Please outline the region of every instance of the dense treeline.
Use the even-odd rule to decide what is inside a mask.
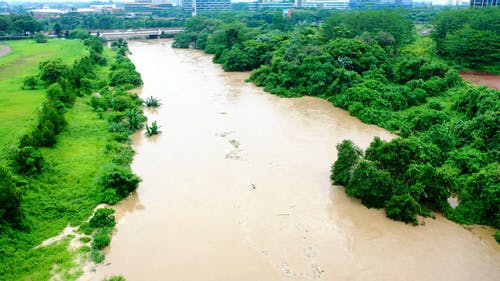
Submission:
[[[472,69],[482,68],[496,72],[500,72],[500,10],[496,7],[482,9],[450,10],[443,11],[434,18],[435,31],[431,34],[436,43],[436,51],[441,55],[448,59],[452,60],[459,64]]]
[[[124,15],[119,15],[104,13],[85,14],[73,12],[75,13],[66,13],[57,18],[48,20],[41,20],[42,27],[46,30],[53,30],[58,35],[63,35],[61,31],[65,31],[79,29],[91,30],[108,29],[118,29],[141,28],[167,27],[182,26],[184,15],[182,13],[172,13],[176,18],[141,17],[137,17],[131,18]]]
[[[262,22],[256,27],[243,17],[237,15],[233,20],[196,17],[186,21],[186,31],[176,36],[174,46],[183,48],[192,46],[214,55],[214,62],[219,63],[228,71],[253,70],[250,80],[267,91],[279,95],[293,97],[304,95],[319,96],[346,110],[364,122],[378,125],[399,134],[399,138],[386,142],[376,138],[364,153],[348,140],[338,145],[339,158],[332,168],[333,183],[344,185],[348,195],[358,197],[366,206],[386,209],[388,217],[407,222],[417,223],[417,214],[428,216],[431,210],[439,210],[452,220],[465,224],[480,223],[500,228],[500,169],[499,165],[500,137],[500,91],[465,84],[453,69],[429,56],[418,56],[405,50],[410,49],[417,35],[407,13],[400,11],[361,11],[357,12],[336,12],[319,26],[316,21],[300,24],[291,19],[276,15],[276,22]],[[455,209],[449,204],[448,197],[457,196],[460,203]],[[436,30],[442,29],[438,20]]]
[[[32,34],[41,30],[42,29],[42,25],[30,16],[14,14],[8,15],[0,15],[0,36],[24,36],[28,33]]]

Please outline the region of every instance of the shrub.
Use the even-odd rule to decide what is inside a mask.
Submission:
[[[149,97],[143,100],[143,103],[148,107],[159,107],[161,104],[160,100],[152,96]]]
[[[101,177],[99,181],[100,186],[105,190],[110,189],[115,190],[116,194],[119,198],[123,198],[136,189],[141,179],[135,175],[128,169],[115,165],[111,165],[104,173]]]
[[[102,197],[101,202],[113,205],[119,202],[121,198],[117,195],[117,193],[115,189],[107,189],[102,193]]]
[[[43,158],[42,155],[38,149],[32,146],[26,146],[18,149],[14,156],[14,164],[17,172],[21,174],[38,173],[41,171]]]
[[[92,228],[111,227],[115,226],[115,218],[113,214],[115,212],[113,209],[107,208],[101,208],[97,210],[96,211],[91,219],[90,218],[89,224]]]
[[[388,171],[382,170],[378,170],[374,162],[363,160],[358,163],[348,184],[346,187],[347,194],[361,199],[363,204],[369,207],[382,208],[387,200],[392,196],[392,180]]]
[[[94,249],[100,250],[104,248],[109,245],[111,241],[110,237],[106,234],[101,232],[98,232],[93,236],[92,247]]]
[[[40,63],[39,67],[40,73],[40,79],[50,84],[54,83],[60,80],[68,71],[68,67],[63,63],[61,59],[53,59],[55,60],[51,60],[45,61]]]
[[[110,85],[113,86],[128,84],[132,85],[136,87],[142,85],[142,80],[140,75],[137,71],[128,69],[118,69],[110,73]]]
[[[104,281],[125,281],[126,279],[124,277],[120,276],[113,276],[107,279],[102,280]]]
[[[143,114],[141,110],[134,108],[130,109],[125,112],[125,123],[126,123],[129,130],[134,131],[139,129],[143,127],[143,124],[147,119]]]
[[[158,126],[156,121],[153,121],[151,127],[149,127],[146,123],[146,135],[149,136],[155,135],[161,133],[160,129],[159,131],[160,126]]]
[[[0,166],[0,225],[6,222],[7,223],[16,224],[20,222],[22,218],[21,202],[22,200],[22,190],[17,185],[17,183],[7,168]]]
[[[92,249],[90,253],[90,259],[96,263],[100,263],[105,260],[104,254],[100,251]]]
[[[93,231],[93,229],[88,222],[85,222],[81,224],[79,228],[79,231],[87,235],[90,235]]]
[[[82,253],[89,253],[91,250],[89,246],[83,245],[85,246],[82,246],[79,248],[78,249],[79,252]]]
[[[46,36],[40,33],[36,34],[33,38],[34,39],[36,43],[47,43],[47,41],[48,41]]]
[[[500,243],[500,230],[497,230],[494,236],[495,240],[499,243]]]
[[[343,185],[347,185],[351,177],[353,169],[359,160],[362,152],[359,148],[355,146],[353,142],[349,140],[345,140],[341,143],[337,144],[337,148],[338,154],[337,160],[332,167],[331,172],[331,178],[335,184]]]
[[[78,240],[83,243],[87,243],[91,241],[91,238],[87,236],[83,236],[85,237],[82,237]]]
[[[32,90],[35,89],[39,82],[37,77],[35,76],[27,76],[23,81],[23,89],[28,89]]]
[[[419,213],[420,207],[413,197],[408,194],[401,195],[396,195],[392,196],[390,200],[386,202],[385,206],[386,210],[386,214],[389,218],[400,221],[417,225],[418,223],[416,216],[417,213]]]

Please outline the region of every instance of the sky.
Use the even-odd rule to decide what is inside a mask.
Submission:
[[[18,0],[0,0],[0,3],[4,1],[10,3],[32,2],[41,2],[45,3],[56,2],[90,2],[93,0],[26,0],[22,1]],[[431,2],[435,5],[445,5],[451,2],[455,2],[456,0],[415,0],[413,1],[422,2]],[[257,0],[232,0],[230,1],[234,3],[239,2],[253,2]],[[134,0],[115,0],[112,2],[134,2]],[[166,0],[164,1],[174,2],[176,1]],[[109,1],[102,1],[100,2],[106,3]]]

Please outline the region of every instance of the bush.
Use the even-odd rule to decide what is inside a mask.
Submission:
[[[137,71],[128,69],[118,69],[110,73],[110,85],[113,86],[117,86],[127,84],[129,84],[135,87],[142,85],[142,80],[140,75]]]
[[[99,181],[100,186],[105,190],[111,189],[115,190],[116,194],[119,198],[125,198],[131,192],[135,191],[141,179],[135,175],[128,169],[115,165],[111,165],[104,173],[101,177]]]
[[[91,219],[90,218],[89,224],[92,228],[113,227],[115,224],[115,218],[113,214],[115,212],[113,209],[107,208],[101,208],[97,210],[96,211]]]
[[[36,34],[33,38],[34,39],[36,43],[47,43],[47,41],[48,41],[46,36],[40,33]]]
[[[35,89],[38,84],[38,78],[35,76],[27,76],[23,81],[23,89],[28,89],[32,90]]]
[[[500,243],[500,230],[497,230],[494,236],[495,240],[499,243]]]
[[[56,142],[56,135],[59,134],[62,129],[66,124],[66,121],[64,117],[64,105],[58,101],[54,101],[49,99],[50,100],[45,101],[40,110],[38,123],[35,129],[32,133],[32,138],[34,146],[46,146],[48,147],[54,145]]]
[[[107,279],[102,280],[104,281],[125,281],[126,279],[124,277],[120,276],[113,276]]]
[[[61,59],[56,59],[52,60],[46,61],[40,63],[39,67],[40,73],[40,79],[50,84],[57,82],[61,79],[62,79],[64,75],[66,75],[68,71],[68,67],[63,63]]]
[[[117,194],[116,190],[114,189],[107,189],[102,193],[102,197],[101,202],[113,205],[119,202],[121,199]]]
[[[149,136],[155,135],[161,133],[160,129],[159,131],[160,126],[158,126],[156,121],[153,121],[151,127],[146,124],[146,135]]]
[[[0,226],[5,223],[17,224],[21,221],[22,217],[21,203],[22,199],[22,191],[17,185],[17,183],[7,168],[0,166]]]
[[[351,177],[353,170],[355,166],[359,160],[362,152],[359,148],[355,146],[353,142],[349,140],[344,140],[341,144],[337,144],[337,148],[338,154],[337,160],[332,167],[331,172],[331,178],[335,184],[342,185],[347,185]]]
[[[101,232],[98,232],[93,236],[92,247],[94,249],[100,250],[104,248],[109,245],[111,241],[110,237],[106,234]]]
[[[160,100],[152,96],[149,97],[143,100],[144,105],[146,105],[148,107],[159,107],[161,104]]]
[[[16,152],[14,158],[14,164],[17,172],[21,174],[37,173],[41,172],[43,158],[41,152],[36,148],[32,146],[24,146],[26,147],[19,148]]]
[[[361,160],[356,167],[349,183],[346,187],[347,194],[361,199],[363,204],[369,207],[382,208],[387,200],[392,196],[392,180],[388,171],[382,170],[378,170],[376,166],[372,161]]]
[[[85,222],[81,224],[79,228],[79,231],[85,234],[85,235],[89,235],[92,234],[93,230],[93,229],[88,222]]]
[[[85,237],[82,237],[78,240],[83,243],[87,243],[91,241],[91,238],[87,236],[83,236]]]
[[[394,220],[402,221],[406,223],[411,223],[417,226],[418,222],[416,216],[419,213],[420,207],[413,197],[408,194],[401,195],[396,195],[392,196],[390,200],[386,202],[385,206],[386,210],[386,216]]]
[[[103,262],[105,258],[103,253],[100,251],[92,249],[90,253],[90,256],[91,260],[95,262],[95,263],[99,263]]]

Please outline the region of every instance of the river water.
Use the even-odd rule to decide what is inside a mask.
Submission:
[[[249,73],[226,73],[211,62],[211,57],[194,50],[172,49],[170,40],[164,41],[130,41],[131,58],[144,80],[141,97],[155,96],[162,100],[163,105],[155,111],[146,111],[150,122],[157,120],[163,132],[158,136],[147,139],[142,131],[134,136],[135,157],[131,167],[143,180],[135,194],[116,206],[118,223],[104,262],[82,279],[93,280],[120,274],[129,281],[142,280],[238,281],[321,280],[500,280],[500,247],[492,238],[492,229],[479,227],[465,228],[440,217],[422,220],[425,225],[416,227],[387,219],[381,210],[367,209],[356,200],[346,197],[343,188],[329,184],[330,166],[336,158],[336,144],[348,138],[365,149],[375,135],[387,140],[393,137],[389,132],[375,126],[364,124],[324,100],[308,97],[293,99],[285,99],[270,95],[244,81]]]
[[[496,74],[491,74],[475,72],[464,72],[460,73],[460,75],[464,80],[475,84],[486,86],[491,88],[500,90],[500,75]]]

